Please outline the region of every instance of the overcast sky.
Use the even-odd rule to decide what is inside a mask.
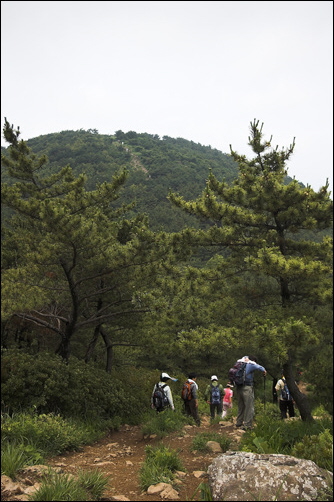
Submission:
[[[296,137],[295,151],[287,166],[289,175],[317,190],[328,180],[333,193],[333,23],[333,1],[1,1],[2,59],[2,127],[5,116],[15,127],[19,126],[23,140],[64,130],[97,129],[99,133],[112,135],[119,130],[179,137],[229,153],[229,144],[240,154],[252,157],[248,141],[250,122],[255,118],[264,123],[265,138],[273,137],[273,146],[288,147]]]

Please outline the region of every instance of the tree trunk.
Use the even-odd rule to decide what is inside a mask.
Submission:
[[[101,325],[99,325],[95,327],[93,337],[88,346],[85,356],[85,363],[88,363],[90,360],[94,352],[96,345],[100,332]]]
[[[60,343],[55,352],[56,354],[60,355],[65,362],[68,362],[70,353],[70,342],[71,334],[66,329],[66,333],[62,336],[62,339]]]
[[[289,356],[289,361],[283,365],[283,370],[287,385],[291,394],[300,413],[302,421],[312,421],[314,420],[311,413],[311,410],[308,399],[306,395],[300,391],[295,381],[293,374],[292,365],[291,361]]]
[[[106,372],[110,374],[112,369],[113,355],[113,346],[107,334],[103,329],[101,326],[100,331],[100,332],[106,346],[107,354],[106,368]]]

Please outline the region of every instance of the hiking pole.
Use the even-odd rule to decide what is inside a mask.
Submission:
[[[266,388],[266,375],[264,375],[264,396],[263,400],[264,404],[264,409],[265,411],[266,398],[265,394]]]

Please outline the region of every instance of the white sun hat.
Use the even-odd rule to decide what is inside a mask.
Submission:
[[[212,375],[211,377],[211,381],[217,380],[218,382],[218,377],[216,375]]]
[[[162,380],[164,378],[172,379],[171,380],[175,382],[179,380],[177,379],[172,377],[167,374],[168,373],[163,372],[161,375]]]

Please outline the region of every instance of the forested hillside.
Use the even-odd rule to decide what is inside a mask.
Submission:
[[[49,160],[47,167],[50,173],[69,164],[76,175],[85,173],[88,179],[87,188],[92,189],[99,183],[110,180],[112,175],[118,170],[124,167],[130,172],[122,194],[122,203],[131,203],[135,201],[134,213],[144,213],[148,215],[150,228],[156,230],[177,231],[190,225],[199,227],[199,220],[177,210],[167,199],[168,191],[180,192],[188,200],[198,197],[204,188],[210,171],[220,179],[230,182],[238,176],[238,165],[230,155],[213,148],[179,138],[174,138],[143,133],[116,131],[115,135],[101,135],[95,130],[64,131],[41,136],[27,141],[27,145],[38,155],[46,154]]]
[[[69,365],[67,374],[70,381],[74,374],[97,367],[112,375],[113,389],[123,386],[117,381],[124,368],[185,372],[195,369],[203,376],[218,373],[224,375],[237,357],[254,353],[274,379],[282,367],[303,420],[311,419],[310,405],[294,383],[298,367],[303,369],[305,379],[315,386],[318,381],[326,382],[313,396],[332,410],[332,382],[325,362],[332,353],[332,203],[326,186],[317,192],[286,176],[286,164],[295,147],[293,142],[288,148],[272,149],[257,121],[252,122],[250,141],[254,156],[251,160],[233,151],[229,154],[182,139],[118,131],[112,136],[98,134],[95,130],[66,131],[38,137],[25,142],[6,120],[3,133],[10,146],[2,154],[2,202],[4,209],[2,244],[2,347],[5,352],[4,379],[5,396],[13,406],[12,389],[17,383],[12,361],[25,373],[33,358],[38,369],[31,380],[20,377],[21,386],[15,396],[29,396],[25,386],[37,387],[58,362],[46,363],[47,354],[56,354]],[[43,409],[50,410],[64,406],[56,399],[43,396]],[[62,375],[55,369],[56,378],[47,389],[62,388]],[[19,350],[19,355],[8,355],[10,350]],[[90,386],[95,379],[89,372]],[[104,395],[109,392],[107,380]],[[70,396],[67,405],[72,409]]]

